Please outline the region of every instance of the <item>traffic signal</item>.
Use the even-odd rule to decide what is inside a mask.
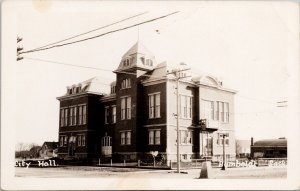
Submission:
[[[17,61],[18,61],[23,59],[24,58],[20,56],[21,52],[23,49],[24,48],[18,45],[17,50]],[[17,37],[17,43],[21,42],[23,39],[19,37]]]

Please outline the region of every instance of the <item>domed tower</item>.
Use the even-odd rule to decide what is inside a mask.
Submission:
[[[140,82],[144,78],[143,74],[145,74],[153,70],[156,63],[154,55],[146,48],[139,42],[137,42],[124,54],[117,69],[114,71],[117,75],[116,85],[115,89],[116,94],[117,120],[115,132],[115,136],[116,140],[120,140],[120,143],[117,143],[115,147],[114,152],[122,155],[126,159],[136,159],[137,157],[138,149],[137,145],[138,143],[137,136],[142,118],[140,114],[141,112],[141,103],[137,100],[140,100],[143,93],[143,88]]]

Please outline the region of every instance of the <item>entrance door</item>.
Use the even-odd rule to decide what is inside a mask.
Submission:
[[[112,138],[110,136],[106,136],[102,138],[101,143],[101,154],[107,157],[112,155]]]
[[[201,132],[200,135],[200,152],[203,157],[210,157],[214,154],[212,153],[213,151],[212,147],[213,145],[212,138],[212,134],[208,132]]]
[[[76,137],[74,136],[72,136],[69,138],[68,151],[69,156],[74,156],[75,155],[75,151]]]
[[[75,148],[74,143],[69,143],[68,152],[69,150],[69,156],[74,156],[75,154]]]

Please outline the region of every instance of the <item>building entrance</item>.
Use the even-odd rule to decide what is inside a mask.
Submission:
[[[212,133],[211,133],[204,131],[202,132],[200,132],[200,155],[203,157],[212,157],[213,155],[213,142]]]
[[[101,154],[107,157],[112,155],[112,137],[108,136],[104,136],[101,141]]]

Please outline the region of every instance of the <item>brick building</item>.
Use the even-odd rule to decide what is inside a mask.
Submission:
[[[68,88],[65,95],[57,98],[60,102],[59,146],[58,151],[59,157],[84,158],[105,158],[110,157],[129,160],[143,159],[150,155],[150,151],[157,151],[168,160],[176,160],[177,133],[176,128],[176,103],[175,76],[169,72],[178,67],[165,62],[157,64],[154,55],[144,47],[141,43],[137,42],[123,56],[118,67],[114,72],[116,76],[116,81],[111,83],[111,93],[104,93],[101,88],[101,81],[96,77]],[[225,145],[227,157],[235,157],[234,115],[233,115],[235,91],[223,87],[221,82],[211,76],[203,76],[197,77],[190,77],[182,79],[179,84],[180,112],[180,139],[179,137],[181,160],[188,160],[208,156],[216,159],[222,156],[223,142],[222,134],[226,134]],[[188,76],[191,74],[181,73]],[[205,122],[202,126],[200,121]]]

